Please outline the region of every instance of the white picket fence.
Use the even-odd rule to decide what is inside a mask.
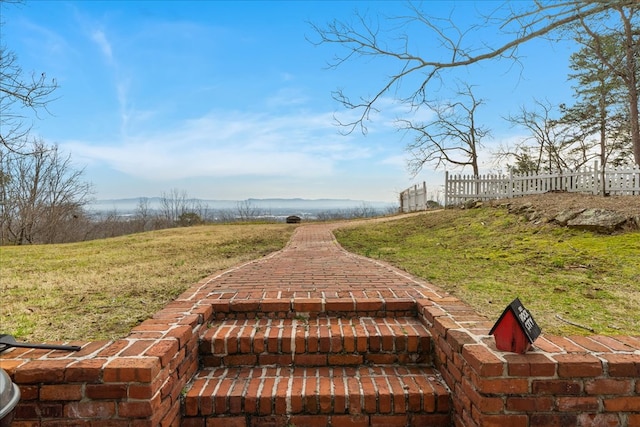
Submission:
[[[465,175],[451,175],[445,172],[444,201],[444,206],[455,206],[471,200],[488,200],[502,198],[509,198],[557,191],[576,192],[598,195],[604,194],[615,195],[640,195],[640,165],[614,168],[606,168],[603,172],[596,161],[592,167],[573,171],[562,171],[557,173],[536,175],[529,174],[519,175],[483,175],[479,176]],[[401,210],[407,212],[428,209],[426,183],[422,185],[411,187],[402,192],[400,196]]]

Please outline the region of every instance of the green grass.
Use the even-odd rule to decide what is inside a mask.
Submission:
[[[475,210],[447,210],[386,222],[372,222],[335,231],[339,242],[347,249],[370,257],[382,259],[426,280],[460,298],[491,319],[496,319],[508,303],[518,295],[545,332],[565,335],[590,333],[558,320],[555,316],[592,328],[599,334],[640,334],[640,232],[607,236],[524,222],[502,209],[484,208]],[[225,268],[268,254],[285,246],[295,226],[282,224],[240,224],[203,226],[165,230],[73,244],[0,247],[0,333],[11,334],[23,340],[40,341],[113,339],[127,335],[132,327],[154,314],[192,284]]]
[[[127,335],[132,327],[151,316],[197,281],[218,271],[281,249],[286,243],[295,227],[282,224],[240,224],[236,225],[214,225],[171,229],[87,242],[68,244],[0,247],[0,289],[1,293],[0,332],[33,341],[113,339]]]
[[[473,210],[449,210],[426,214],[395,221],[342,229],[336,232],[337,239],[346,249],[367,256],[384,260],[415,275],[460,298],[491,319],[495,319],[517,295],[546,333],[561,334],[589,334],[587,330],[572,326],[560,320],[556,316],[593,329],[599,334],[627,334],[636,335],[640,333],[640,243],[640,232],[611,235],[601,235],[546,225],[536,225],[522,221],[502,208],[485,208]]]

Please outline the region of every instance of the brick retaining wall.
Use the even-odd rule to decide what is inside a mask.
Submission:
[[[454,422],[456,426],[501,426],[524,427],[545,426],[619,426],[640,427],[640,337],[577,336],[573,337],[542,336],[536,340],[534,350],[523,355],[500,352],[496,349],[493,337],[486,335],[493,324],[479,317],[463,303],[453,297],[436,300],[418,301],[422,318],[434,336],[436,365],[452,391]]]

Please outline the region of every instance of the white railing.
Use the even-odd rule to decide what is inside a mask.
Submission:
[[[515,175],[483,175],[479,176],[465,175],[451,175],[445,172],[444,201],[444,206],[453,206],[464,203],[470,200],[488,200],[502,198],[509,198],[557,191],[576,192],[598,195],[604,194],[613,195],[640,195],[640,166],[608,167],[603,170],[599,168],[598,162],[594,162],[593,167],[570,171],[535,175],[531,174]],[[403,212],[409,212],[428,209],[426,183],[421,186],[417,185],[407,189],[400,194],[400,204]]]

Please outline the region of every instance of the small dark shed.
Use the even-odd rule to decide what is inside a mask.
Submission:
[[[291,224],[297,224],[301,222],[301,217],[300,217],[296,215],[291,215],[286,218],[286,223]]]

